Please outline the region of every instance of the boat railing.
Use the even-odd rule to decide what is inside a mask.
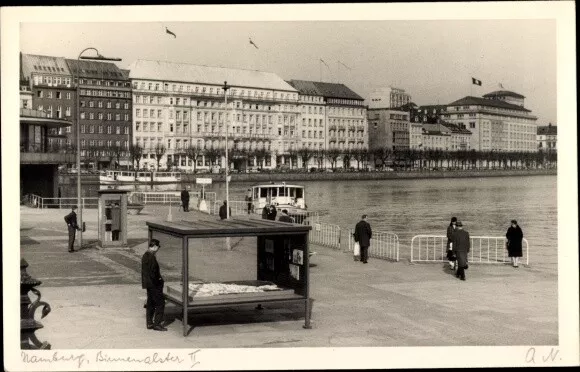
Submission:
[[[468,263],[503,264],[510,262],[505,244],[505,236],[470,236],[471,247],[468,256]],[[443,262],[447,261],[447,237],[442,235],[415,235],[411,241],[411,262]],[[526,261],[526,266],[529,265],[529,246],[528,241],[524,238],[522,242],[523,253]]]
[[[400,253],[399,238],[397,234],[391,232],[373,231],[368,253],[369,257],[382,259],[399,262]],[[354,230],[349,228],[347,237],[348,243],[348,251],[353,253],[355,244],[354,237]]]

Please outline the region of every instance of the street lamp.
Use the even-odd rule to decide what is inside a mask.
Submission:
[[[226,165],[225,169],[226,185],[226,219],[229,219],[230,215],[229,214],[230,205],[229,207],[229,187],[228,172],[229,168],[228,153],[228,115],[227,96],[227,92],[231,87],[227,85],[227,81],[224,81],[223,89],[224,91],[225,109],[225,161]]]
[[[76,105],[76,127],[77,165],[77,203],[79,214],[79,222],[81,227],[79,235],[78,248],[82,248],[82,238],[83,228],[82,214],[83,208],[81,190],[81,148],[80,133],[81,135],[80,126],[80,71],[78,71],[76,75],[77,80]],[[77,62],[82,59],[87,60],[114,61],[121,61],[121,58],[109,58],[102,56],[96,48],[90,47],[81,51],[77,59]],[[86,50],[93,50],[98,55],[91,57],[81,56]],[[80,63],[77,63],[77,69],[80,70]],[[74,72],[73,74],[73,83],[74,81]]]

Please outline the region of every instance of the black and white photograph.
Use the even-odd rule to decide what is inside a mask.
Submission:
[[[503,2],[9,7],[2,8],[2,162],[4,350],[6,370],[162,370],[337,369],[573,366],[579,364],[576,68],[574,2]]]

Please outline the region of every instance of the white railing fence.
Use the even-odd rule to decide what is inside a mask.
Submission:
[[[312,222],[312,229],[309,234],[309,241],[311,244],[315,244],[339,250],[341,249],[341,229],[338,225],[316,222]]]
[[[69,209],[73,206],[78,204],[78,200],[76,197],[58,198],[47,198],[32,194],[29,194],[26,199],[29,206],[40,209],[49,208]],[[82,208],[98,208],[98,198],[94,197],[81,197]]]
[[[175,191],[173,192],[130,192],[128,198],[130,203],[143,204],[181,204],[181,191]],[[196,205],[201,193],[202,192],[190,192],[190,205]],[[206,200],[210,205],[214,203],[216,198],[216,192],[205,192],[205,196]]]
[[[369,257],[370,257],[394,261],[398,262],[400,254],[399,239],[397,234],[389,232],[373,231],[369,249]],[[349,252],[354,252],[354,230],[350,229],[348,232],[348,248]]]
[[[229,207],[231,210],[231,216],[248,215],[247,211],[247,207],[248,201],[237,201],[229,200]],[[223,205],[223,201],[216,200],[213,204],[213,208],[210,209],[210,214],[219,215],[219,208]],[[252,213],[249,215],[253,215]]]
[[[471,248],[468,257],[468,262],[473,263],[478,263],[501,264],[510,262],[505,244],[505,237],[489,236],[470,236]],[[411,241],[411,262],[443,262],[447,261],[447,257],[446,253],[447,247],[447,237],[440,235],[415,235]],[[529,246],[528,241],[524,238],[522,242],[523,255],[526,261],[526,265],[529,265]]]

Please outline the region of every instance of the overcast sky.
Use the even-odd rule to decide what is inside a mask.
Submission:
[[[81,50],[90,46],[95,47],[104,55],[124,59],[117,64],[124,69],[136,59],[165,60],[198,64],[271,71],[286,80],[300,79],[343,83],[366,99],[374,88],[393,86],[405,89],[417,104],[446,104],[468,95],[480,96],[499,88],[499,84],[526,97],[525,106],[538,116],[538,125],[557,123],[556,106],[556,22],[552,20],[460,20],[402,21],[318,21],[254,22],[209,22],[21,23],[21,52],[76,58]],[[483,81],[482,88],[471,84],[471,76]],[[165,26],[176,34],[177,38],[165,33]],[[250,36],[259,49],[249,43]],[[329,67],[321,63],[322,58]]]

